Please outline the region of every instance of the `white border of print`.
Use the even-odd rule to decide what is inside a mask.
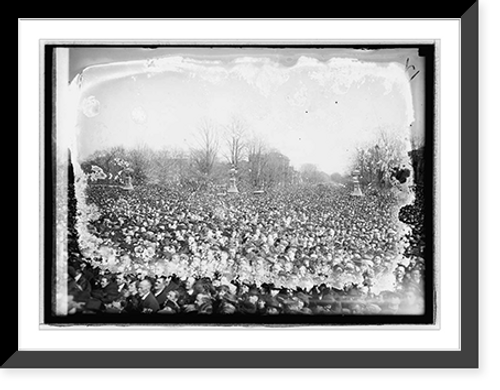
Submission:
[[[19,350],[455,350],[460,348],[460,308],[459,191],[459,75],[459,43],[460,20],[416,20],[156,20],[22,20],[20,24],[20,72],[19,183],[20,187],[19,228]],[[438,122],[441,128],[439,144],[440,172],[448,172],[441,179],[438,203],[439,209],[440,242],[438,255],[441,278],[438,282],[440,293],[440,326],[424,329],[350,329],[343,328],[299,329],[198,328],[192,329],[138,328],[102,329],[62,328],[46,330],[40,327],[38,305],[40,268],[37,261],[40,236],[38,218],[40,209],[39,192],[39,77],[39,41],[47,39],[71,41],[106,40],[182,40],[197,41],[201,36],[206,40],[294,40],[367,41],[408,40],[417,41],[440,40],[439,68],[447,70],[440,74]]]

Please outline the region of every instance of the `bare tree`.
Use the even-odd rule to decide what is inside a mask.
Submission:
[[[126,158],[130,165],[132,172],[131,176],[134,183],[138,184],[142,184],[146,183],[150,174],[152,158],[153,151],[146,145],[142,144],[132,149],[127,151]]]
[[[263,176],[267,164],[267,160],[266,155],[268,148],[264,141],[260,138],[254,135],[246,145],[246,151],[248,158],[249,177],[251,186],[255,188],[260,188],[263,184]]]
[[[233,117],[229,125],[225,126],[225,135],[224,133],[226,148],[224,155],[233,168],[238,169],[242,160],[243,160],[246,147],[246,126],[241,119]]]
[[[208,180],[212,175],[217,158],[219,147],[219,141],[217,135],[217,127],[213,122],[206,120],[201,123],[198,129],[198,133],[196,137],[196,147],[191,150],[191,157],[194,168],[200,174],[203,179]]]

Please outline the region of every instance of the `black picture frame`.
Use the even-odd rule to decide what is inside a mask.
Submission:
[[[437,185],[434,175],[436,164],[436,143],[435,139],[436,117],[436,85],[438,53],[439,49],[436,42],[415,43],[411,42],[395,43],[363,43],[357,42],[346,44],[306,42],[230,42],[198,42],[189,44],[181,42],[156,43],[152,45],[145,43],[102,43],[98,42],[84,43],[43,42],[44,86],[43,91],[46,102],[50,102],[57,94],[53,79],[58,72],[55,64],[57,50],[63,48],[76,52],[81,51],[85,52],[106,49],[106,62],[115,57],[119,58],[122,50],[166,49],[181,50],[197,50],[210,48],[240,51],[253,50],[257,52],[261,50],[327,50],[331,49],[368,50],[414,50],[423,61],[425,93],[425,139],[424,166],[423,223],[427,237],[425,250],[421,256],[425,257],[424,292],[424,310],[418,314],[358,314],[340,315],[318,314],[307,316],[281,313],[277,316],[249,315],[242,313],[235,313],[231,315],[217,314],[202,316],[180,313],[175,315],[151,314],[146,315],[121,313],[117,314],[104,313],[57,315],[54,310],[54,272],[58,266],[55,254],[57,245],[56,218],[57,197],[56,182],[53,171],[56,159],[54,151],[60,148],[53,139],[54,131],[47,130],[57,128],[57,123],[54,119],[54,112],[58,111],[57,104],[44,104],[44,132],[43,136],[44,160],[44,183],[53,183],[44,187],[45,198],[53,201],[44,203],[44,237],[43,276],[45,288],[43,292],[43,313],[42,324],[49,326],[76,326],[80,325],[98,327],[107,325],[142,326],[212,326],[216,327],[249,326],[271,327],[278,326],[321,326],[431,326],[436,324],[438,315],[436,285],[436,212],[435,189]],[[72,188],[74,174],[71,162],[68,168],[68,194],[75,192]],[[75,70],[70,71],[70,80],[74,77]]]
[[[460,351],[20,351],[18,347],[18,317],[13,315],[9,323],[3,323],[4,335],[10,335],[3,344],[1,357],[2,368],[478,368],[478,155],[478,2],[474,1],[464,12],[459,15],[461,39],[461,106],[468,110],[461,110],[461,177],[467,177],[467,185],[461,180],[461,234],[468,237],[467,243],[461,242],[461,259],[468,259],[461,264],[461,285],[467,284],[467,294],[462,295],[460,312],[461,316]],[[7,264],[11,273],[19,277],[16,264]]]

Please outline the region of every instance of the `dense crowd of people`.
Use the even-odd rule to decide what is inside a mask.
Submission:
[[[98,214],[87,226],[89,234],[96,239],[91,244],[80,243],[81,252],[70,254],[68,291],[70,298],[70,313],[91,313],[230,314],[234,313],[258,315],[291,314],[422,314],[424,307],[424,259],[425,239],[420,191],[416,191],[417,200],[399,210],[397,197],[388,192],[367,193],[362,197],[353,197],[347,188],[316,187],[256,194],[221,194],[206,192],[188,193],[170,188],[148,185],[128,191],[116,187],[88,186],[87,203],[97,206]]]

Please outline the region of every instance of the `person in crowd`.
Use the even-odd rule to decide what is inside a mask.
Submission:
[[[74,300],[74,296],[72,293],[68,293],[68,299],[67,304],[68,310],[68,314],[72,315],[78,313],[80,313],[84,311],[84,302],[79,302]]]
[[[123,291],[124,303],[123,312],[129,314],[136,314],[140,313],[139,298],[137,286],[137,282],[132,282],[127,284],[127,289],[126,287]]]
[[[195,283],[196,279],[193,277],[186,277],[180,284],[177,289],[179,293],[179,300],[178,298],[179,303],[182,307],[194,303],[196,296],[196,292],[194,288]]]
[[[90,299],[92,290],[92,286],[89,280],[88,281],[85,275],[84,277],[84,271],[80,268],[76,268],[75,271],[75,281],[81,290],[82,292],[82,298],[84,301],[88,301]]]
[[[424,314],[424,310],[425,306],[422,296],[419,290],[414,288],[410,287],[403,293],[398,309],[398,314],[405,315],[420,315]]]
[[[91,296],[92,300],[100,302],[101,305],[97,304],[101,310],[105,305],[110,304],[118,299],[120,295],[118,291],[118,286],[115,279],[113,275],[109,274],[106,274],[100,278],[99,288],[95,289],[91,292]]]
[[[82,275],[81,269],[76,269],[70,266],[68,269],[68,295],[71,295],[74,302],[86,303],[90,300],[91,296],[91,287],[89,282]]]
[[[212,300],[211,296],[207,294],[202,292],[196,293],[194,302],[184,305],[183,310],[184,313],[193,314],[213,314],[213,309]]]
[[[412,268],[408,277],[406,288],[406,290],[413,290],[417,292],[418,293],[422,294],[424,286],[423,285],[422,273],[420,269],[417,267],[413,268]]]
[[[401,299],[398,293],[391,291],[385,291],[381,293],[381,299],[379,305],[381,308],[380,314],[385,315],[397,314],[400,308]]]
[[[92,289],[93,289],[99,286],[98,277],[98,273],[99,269],[96,267],[92,267],[88,262],[84,261],[83,260],[80,264],[80,268],[82,271],[82,273],[85,278],[89,283]]]
[[[119,294],[123,295],[124,293],[128,288],[127,280],[124,274],[122,273],[120,273],[116,275],[116,277],[117,285]]]
[[[235,294],[236,288],[234,285],[234,291],[232,291],[229,285],[224,284],[220,286],[216,294],[216,299],[214,305],[214,312],[218,314],[231,314],[235,313],[238,305],[238,299]]]
[[[241,297],[238,308],[238,312],[244,314],[248,315],[252,315],[257,314],[258,310],[257,303],[259,299],[259,293],[254,289],[250,290],[246,285],[242,284],[243,289],[240,289],[240,297]]]
[[[161,308],[163,306],[167,298],[167,292],[168,294],[167,287],[167,277],[162,275],[156,278],[154,286],[154,295],[157,301]]]
[[[166,300],[165,301],[161,309],[158,313],[161,314],[176,314],[181,312],[181,308],[178,303],[179,296],[179,292],[176,290],[170,290],[167,294]]]
[[[147,314],[156,313],[160,308],[159,304],[155,297],[151,292],[152,284],[149,279],[144,279],[139,281],[137,289],[139,297],[138,300],[138,310],[140,313]]]

